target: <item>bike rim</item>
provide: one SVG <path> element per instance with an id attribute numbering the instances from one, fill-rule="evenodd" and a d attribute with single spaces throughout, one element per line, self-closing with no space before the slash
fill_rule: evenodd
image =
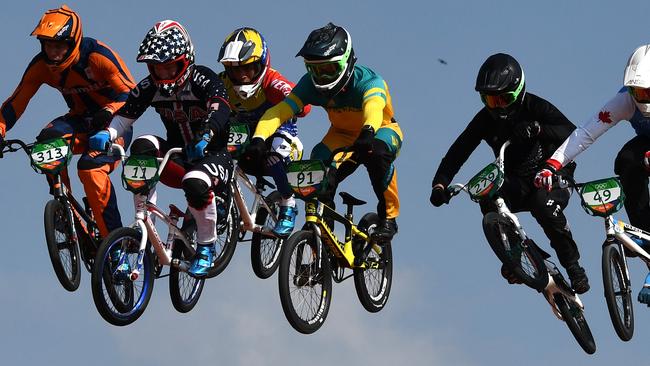
<path id="1" fill-rule="evenodd" d="M 107 279 L 102 279 L 102 294 L 108 306 L 112 313 L 125 317 L 129 317 L 139 310 L 145 300 L 147 292 L 151 282 L 149 279 L 151 272 L 148 268 L 144 268 L 138 277 L 135 281 L 127 278 L 123 278 L 124 274 L 118 273 L 115 268 L 112 268 L 110 254 L 113 248 L 119 247 L 122 252 L 119 260 L 119 264 L 128 263 L 131 269 L 137 268 L 138 256 L 139 240 L 129 237 L 125 237 L 117 240 L 110 245 L 110 249 L 106 251 L 103 261 L 104 265 L 108 265 L 110 269 L 110 283 L 106 283 Z M 125 304 L 130 302 L 135 299 L 134 303 L 130 310 L 126 312 L 121 312 L 113 303 L 109 290 L 106 286 L 112 286 L 113 291 L 121 302 Z M 147 262 L 143 261 L 145 266 Z"/>
<path id="2" fill-rule="evenodd" d="M 617 313 L 623 324 L 627 328 L 631 327 L 632 320 L 631 311 L 631 302 L 627 301 L 628 295 L 627 286 L 625 286 L 624 277 L 622 271 L 623 269 L 620 267 L 615 255 L 611 255 L 610 258 L 609 269 L 612 280 L 611 283 L 613 292 L 615 296 L 615 302 Z"/>
<path id="3" fill-rule="evenodd" d="M 289 270 L 289 295 L 296 315 L 309 324 L 313 324 L 319 320 L 324 310 L 325 304 L 325 290 L 323 286 L 322 281 L 317 279 L 318 275 L 315 270 L 317 266 L 315 260 L 317 260 L 315 249 L 310 246 L 305 240 L 297 245 L 291 255 Z"/>
<path id="4" fill-rule="evenodd" d="M 58 257 L 66 276 L 70 279 L 74 278 L 77 272 L 75 264 L 78 259 L 75 254 L 75 252 L 72 248 L 73 244 L 69 234 L 70 230 L 70 225 L 67 216 L 64 211 L 62 205 L 56 210 L 56 214 L 54 231 Z"/>
<path id="5" fill-rule="evenodd" d="M 260 242 L 260 256 L 262 264 L 266 269 L 271 268 L 278 259 L 280 254 L 280 248 L 284 240 L 279 238 L 268 237 L 262 236 Z M 273 227 L 275 223 L 271 215 L 267 213 L 267 217 L 264 226 L 267 227 Z M 271 207 L 275 210 L 275 206 Z"/>

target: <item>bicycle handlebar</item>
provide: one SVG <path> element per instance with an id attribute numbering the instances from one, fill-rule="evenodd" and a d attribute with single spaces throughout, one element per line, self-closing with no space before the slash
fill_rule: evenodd
<path id="1" fill-rule="evenodd" d="M 0 144 L 0 158 L 4 158 L 4 153 L 9 152 L 15 152 L 23 149 L 28 156 L 31 151 L 31 149 L 34 144 L 32 143 L 28 144 L 18 139 L 11 139 L 9 140 L 3 140 Z"/>
<path id="2" fill-rule="evenodd" d="M 505 151 L 508 146 L 510 146 L 511 142 L 510 140 L 506 140 L 502 145 L 499 150 L 498 156 L 496 158 L 494 162 L 499 168 L 499 169 L 504 170 L 504 162 Z M 454 183 L 449 185 L 445 188 L 450 195 L 450 199 L 458 194 L 462 191 L 467 191 L 467 184 L 458 183 Z"/>

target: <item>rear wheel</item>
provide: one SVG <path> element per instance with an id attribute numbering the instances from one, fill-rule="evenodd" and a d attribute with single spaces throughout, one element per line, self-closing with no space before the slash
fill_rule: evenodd
<path id="1" fill-rule="evenodd" d="M 360 268 L 354 268 L 354 282 L 357 295 L 361 303 L 366 310 L 370 312 L 377 312 L 384 308 L 389 296 L 392 282 L 392 274 L 393 264 L 391 244 L 389 242 L 381 246 L 375 244 L 365 260 L 369 264 L 369 268 L 364 269 Z M 378 215 L 374 213 L 367 213 L 360 221 L 357 227 L 366 233 L 371 235 L 378 226 L 380 221 Z M 369 243 L 363 243 L 364 247 Z"/>
<path id="2" fill-rule="evenodd" d="M 81 274 L 80 271 L 80 261 L 79 248 L 77 243 L 73 238 L 73 229 L 69 214 L 66 210 L 65 206 L 58 200 L 52 199 L 45 205 L 44 218 L 45 235 L 49 255 L 54 271 L 59 281 L 64 288 L 69 291 L 74 291 L 79 287 Z"/>
<path id="3" fill-rule="evenodd" d="M 273 275 L 278 266 L 282 247 L 285 240 L 281 238 L 266 236 L 261 233 L 253 233 L 251 243 L 251 264 L 254 272 L 260 279 L 265 279 Z M 281 194 L 275 190 L 265 198 L 267 204 L 272 211 L 272 215 L 263 207 L 259 208 L 256 214 L 255 224 L 273 228 L 276 223 L 275 218 L 279 212 L 279 203 L 281 199 Z"/>
<path id="4" fill-rule="evenodd" d="M 295 330 L 305 334 L 313 333 L 321 327 L 328 314 L 331 298 L 332 280 L 329 263 L 329 258 L 323 252 L 319 253 L 318 246 L 311 231 L 301 230 L 290 236 L 287 240 L 280 259 L 278 280 L 279 284 L 279 293 L 284 315 Z"/>
<path id="5" fill-rule="evenodd" d="M 218 218 L 217 225 L 217 238 L 215 244 L 215 255 L 213 259 L 213 265 L 209 271 L 208 270 L 207 278 L 215 277 L 224 271 L 230 262 L 234 254 L 236 248 L 239 222 L 239 216 L 234 203 L 231 207 L 229 215 L 222 219 Z"/>
<path id="6" fill-rule="evenodd" d="M 526 285 L 540 292 L 548 284 L 548 274 L 543 258 L 533 245 L 527 245 L 521 238 L 513 224 L 510 220 L 495 212 L 488 212 L 483 219 L 483 230 L 490 247 L 505 266 Z"/>
<path id="7" fill-rule="evenodd" d="M 146 308 L 152 294 L 154 281 L 154 270 L 151 257 L 151 252 L 148 248 L 144 250 L 141 271 L 137 272 L 138 266 L 139 248 L 142 236 L 140 232 L 132 228 L 120 228 L 113 231 L 105 238 L 100 247 L 97 254 L 92 274 L 92 290 L 94 303 L 99 313 L 105 320 L 114 325 L 121 326 L 127 325 L 138 319 Z"/>
<path id="8" fill-rule="evenodd" d="M 620 339 L 624 341 L 628 341 L 632 338 L 634 331 L 633 307 L 632 302 L 630 282 L 626 275 L 626 271 L 622 256 L 616 245 L 610 244 L 603 247 L 602 262 L 602 268 L 604 291 L 607 304 L 611 320 L 615 330 Z"/>
<path id="9" fill-rule="evenodd" d="M 204 278 L 198 278 L 191 276 L 186 272 L 183 272 L 172 266 L 170 269 L 169 283 L 170 297 L 174 308 L 181 313 L 185 313 L 191 311 L 197 303 L 202 292 L 205 280 Z M 182 261 L 191 259 L 192 255 L 183 251 L 184 245 L 181 241 L 177 241 L 172 252 L 172 258 L 181 260 Z"/>
<path id="10" fill-rule="evenodd" d="M 578 343 L 586 353 L 591 354 L 595 353 L 596 349 L 596 345 L 588 324 L 584 316 L 584 312 L 578 305 L 571 301 L 568 301 L 564 295 L 557 293 L 554 297 L 555 302 L 564 320 L 572 334 Z"/>

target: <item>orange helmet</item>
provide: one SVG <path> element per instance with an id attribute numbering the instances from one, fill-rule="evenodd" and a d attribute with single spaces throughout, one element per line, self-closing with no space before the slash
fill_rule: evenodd
<path id="1" fill-rule="evenodd" d="M 82 37 L 82 27 L 80 18 L 77 13 L 72 10 L 66 5 L 62 5 L 60 8 L 48 10 L 42 17 L 31 35 L 36 37 L 40 40 L 66 41 L 70 44 L 70 48 L 64 59 L 60 62 L 56 63 L 55 67 L 63 69 L 69 66 L 78 59 L 79 53 L 79 49 Z"/>

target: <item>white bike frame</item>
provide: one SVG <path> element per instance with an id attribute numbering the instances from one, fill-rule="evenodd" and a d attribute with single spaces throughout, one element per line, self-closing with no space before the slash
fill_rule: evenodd
<path id="1" fill-rule="evenodd" d="M 554 299 L 555 294 L 560 293 L 584 310 L 584 306 L 577 294 L 573 291 L 559 286 L 554 279 L 554 276 L 561 275 L 556 265 L 551 261 L 544 259 L 547 270 L 548 281 L 542 292 L 547 301 L 550 305 L 554 314 L 561 320 L 563 319 Z M 502 197 L 497 196 L 493 199 L 496 206 L 498 214 L 510 220 L 515 227 L 516 231 L 524 244 L 528 237 L 516 215 L 510 211 Z M 499 154 L 494 163 L 502 173 L 505 171 L 504 158 L 506 148 L 510 145 L 511 141 L 506 141 L 499 150 Z M 457 195 L 460 191 L 464 191 L 469 194 L 467 184 L 456 183 L 449 186 L 449 190 L 453 196 Z M 505 233 L 501 233 L 501 239 L 507 249 L 510 249 L 508 239 Z"/>
<path id="2" fill-rule="evenodd" d="M 180 271 L 186 272 L 189 267 L 189 262 L 175 259 L 172 258 L 172 252 L 176 238 L 189 248 L 192 248 L 192 242 L 183 231 L 180 230 L 176 225 L 179 219 L 185 214 L 175 206 L 170 204 L 170 214 L 168 215 L 155 205 L 147 200 L 147 195 L 141 194 L 135 194 L 141 197 L 136 200 L 135 215 L 135 221 L 129 226 L 141 232 L 142 236 L 138 253 L 137 263 L 130 274 L 130 278 L 134 280 L 138 278 L 143 265 L 143 260 L 145 253 L 147 241 L 150 241 L 158 258 L 159 265 L 176 266 Z M 152 215 L 161 219 L 168 227 L 169 231 L 168 238 L 166 243 L 162 241 L 155 227 L 155 219 L 150 218 Z M 173 154 L 182 152 L 182 148 L 171 148 L 162 159 L 157 171 L 157 175 L 161 174 Z M 117 144 L 113 144 L 112 148 L 118 151 L 122 160 L 126 159 L 123 147 Z"/>
<path id="3" fill-rule="evenodd" d="M 277 237 L 273 232 L 271 227 L 257 224 L 255 222 L 258 209 L 262 207 L 266 210 L 275 223 L 279 219 L 268 205 L 262 193 L 243 171 L 238 165 L 235 165 L 235 173 L 238 178 L 233 180 L 233 186 L 235 203 L 238 209 L 241 222 L 239 229 L 242 233 L 247 231 L 256 233 L 260 233 L 266 236 L 273 237 Z M 249 211 L 241 189 L 242 185 L 254 195 L 254 199 Z"/>

